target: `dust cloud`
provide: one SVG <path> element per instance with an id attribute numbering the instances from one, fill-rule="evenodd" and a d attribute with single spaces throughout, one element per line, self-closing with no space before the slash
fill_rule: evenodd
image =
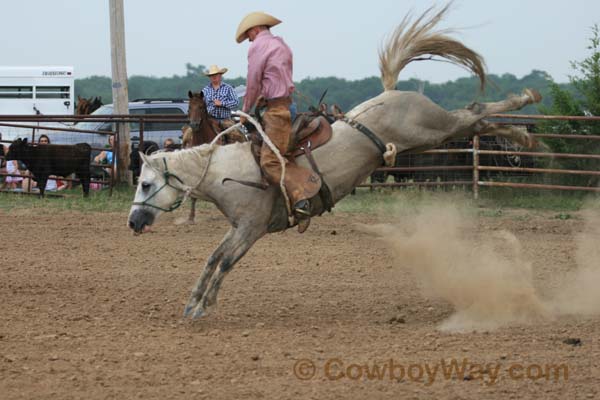
<path id="1" fill-rule="evenodd" d="M 565 279 L 565 283 L 557 290 L 549 303 L 556 314 L 570 314 L 591 315 L 600 314 L 600 218 L 596 212 L 589 210 L 583 213 L 585 223 L 583 231 L 577 235 L 575 239 L 577 247 L 575 256 L 577 269 Z"/>
<path id="2" fill-rule="evenodd" d="M 363 229 L 379 236 L 393 253 L 398 267 L 409 270 L 416 278 L 426 297 L 434 299 L 442 299 L 452 304 L 455 310 L 451 316 L 441 323 L 440 330 L 458 332 L 478 330 L 490 330 L 504 326 L 548 320 L 564 314 L 600 314 L 600 265 L 600 247 L 597 240 L 600 234 L 600 219 L 589 224 L 594 229 L 588 229 L 577 237 L 577 269 L 566 277 L 571 279 L 560 287 L 551 298 L 542 299 L 533 284 L 532 263 L 524 256 L 520 243 L 514 235 L 506 231 L 491 233 L 477 229 L 476 218 L 454 206 L 429 205 L 409 217 L 403 216 L 399 226 L 389 224 L 363 227 Z"/>

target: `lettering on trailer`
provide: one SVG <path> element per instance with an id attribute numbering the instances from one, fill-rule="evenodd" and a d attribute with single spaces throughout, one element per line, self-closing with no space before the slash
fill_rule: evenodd
<path id="1" fill-rule="evenodd" d="M 45 76 L 66 76 L 71 75 L 71 72 L 69 71 L 42 71 L 42 75 Z"/>

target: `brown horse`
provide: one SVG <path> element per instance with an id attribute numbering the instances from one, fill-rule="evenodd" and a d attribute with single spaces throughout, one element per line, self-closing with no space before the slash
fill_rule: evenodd
<path id="1" fill-rule="evenodd" d="M 91 97 L 88 99 L 77 96 L 77 103 L 75 113 L 77 115 L 89 115 L 103 105 L 102 100 L 101 102 L 101 97 Z"/>
<path id="2" fill-rule="evenodd" d="M 216 137 L 218 133 L 215 129 L 207 110 L 207 107 L 204 98 L 204 94 L 201 92 L 194 93 L 190 91 L 188 92 L 189 100 L 188 118 L 190 122 L 189 125 L 192 131 L 191 134 L 191 143 L 186 143 L 185 139 L 183 148 L 197 146 L 202 144 L 209 143 Z"/>
<path id="3" fill-rule="evenodd" d="M 212 142 L 220 131 L 226 127 L 220 125 L 218 121 L 209 115 L 203 93 L 188 91 L 189 103 L 188 113 L 189 125 L 182 128 L 183 136 L 182 140 L 184 149 Z M 179 220 L 176 223 L 183 224 L 185 223 L 190 224 L 195 224 L 195 213 L 196 199 L 192 197 L 190 213 L 187 219 Z M 243 135 L 238 135 L 242 138 L 235 137 L 227 141 L 222 138 L 216 143 L 221 144 L 237 141 L 243 141 Z"/>

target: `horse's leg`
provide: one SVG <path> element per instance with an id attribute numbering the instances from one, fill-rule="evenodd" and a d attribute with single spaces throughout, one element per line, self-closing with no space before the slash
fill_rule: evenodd
<path id="1" fill-rule="evenodd" d="M 506 125 L 500 125 L 482 120 L 475 125 L 476 132 L 485 136 L 498 136 L 503 137 L 513 142 L 515 142 L 532 149 L 536 143 L 535 138 L 527 132 L 526 127 Z"/>
<path id="2" fill-rule="evenodd" d="M 208 285 L 210 279 L 214 273 L 216 267 L 223 257 L 224 251 L 232 237 L 233 233 L 233 227 L 225 236 L 219 245 L 209 257 L 204 267 L 204 269 L 193 290 L 184 311 L 184 316 L 188 316 L 190 312 L 194 309 L 201 299 Z"/>
<path id="3" fill-rule="evenodd" d="M 195 224 L 195 215 L 196 203 L 197 199 L 195 198 L 191 198 L 190 211 L 188 219 L 188 223 L 193 224 Z"/>
<path id="4" fill-rule="evenodd" d="M 182 217 L 178 218 L 175 222 L 175 225 L 181 225 L 188 224 L 192 225 L 195 224 L 195 215 L 196 203 L 197 199 L 191 197 L 190 210 L 188 217 Z"/>
<path id="5" fill-rule="evenodd" d="M 211 279 L 210 286 L 195 309 L 193 314 L 193 318 L 198 318 L 208 313 L 209 309 L 216 304 L 217 295 L 225 276 L 230 272 L 233 267 L 245 254 L 252 246 L 264 233 L 255 226 L 249 224 L 236 228 L 232 228 L 233 233 L 224 251 L 219 268 Z"/>
<path id="6" fill-rule="evenodd" d="M 486 133 L 491 135 L 493 130 L 498 136 L 504 136 L 511 140 L 516 141 L 525 146 L 532 147 L 535 141 L 527 132 L 522 131 L 518 132 L 514 130 L 497 129 L 482 119 L 490 115 L 520 109 L 529 104 L 538 103 L 541 99 L 540 93 L 532 89 L 525 89 L 522 95 L 514 95 L 503 101 L 486 103 L 473 103 L 464 109 L 455 110 L 450 113 L 454 119 L 454 124 L 446 141 L 450 138 L 457 138 L 465 136 L 472 136 L 477 133 Z"/>
<path id="7" fill-rule="evenodd" d="M 525 89 L 521 95 L 514 95 L 510 96 L 505 100 L 497 102 L 483 103 L 473 103 L 465 109 L 479 116 L 487 116 L 491 114 L 501 113 L 520 109 L 530 104 L 541 102 L 541 95 L 535 89 Z"/>

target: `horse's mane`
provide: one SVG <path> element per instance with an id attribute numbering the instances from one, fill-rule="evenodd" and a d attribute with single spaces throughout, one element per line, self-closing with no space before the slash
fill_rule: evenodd
<path id="1" fill-rule="evenodd" d="M 191 160 L 196 164 L 195 167 L 199 164 L 203 167 L 209 162 L 208 157 L 216 148 L 219 145 L 203 144 L 191 148 L 174 151 L 168 151 L 160 150 L 148 156 L 148 160 L 152 163 L 152 167 L 164 170 L 164 164 L 158 160 L 165 158 L 168 162 L 168 168 L 176 170 L 186 170 L 186 164 L 189 164 Z"/>
<path id="2" fill-rule="evenodd" d="M 449 3 L 433 16 L 429 17 L 433 7 L 429 8 L 409 26 L 410 14 L 406 16 L 394 31 L 385 45 L 379 52 L 381 79 L 385 91 L 394 90 L 401 70 L 412 61 L 431 60 L 433 56 L 439 56 L 445 59 L 450 63 L 464 67 L 479 77 L 482 91 L 486 80 L 485 64 L 483 59 L 479 54 L 447 35 L 453 31 L 449 29 L 433 31 L 435 27 L 443 18 L 452 4 Z M 418 58 L 426 55 L 430 57 Z"/>

